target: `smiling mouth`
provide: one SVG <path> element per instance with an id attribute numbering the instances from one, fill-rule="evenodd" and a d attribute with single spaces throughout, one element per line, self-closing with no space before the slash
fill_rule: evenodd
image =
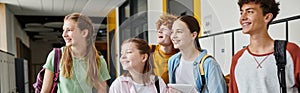
<path id="1" fill-rule="evenodd" d="M 163 36 L 159 36 L 158 38 L 163 38 Z"/>
<path id="2" fill-rule="evenodd" d="M 180 40 L 172 40 L 174 44 L 177 44 L 179 41 Z"/>
<path id="3" fill-rule="evenodd" d="M 246 22 L 242 23 L 243 28 L 245 26 L 247 26 L 251 25 L 251 22 Z"/>
<path id="4" fill-rule="evenodd" d="M 120 61 L 123 63 L 129 63 L 129 61 Z"/>
<path id="5" fill-rule="evenodd" d="M 72 40 L 70 39 L 65 39 L 66 42 L 70 42 Z"/>

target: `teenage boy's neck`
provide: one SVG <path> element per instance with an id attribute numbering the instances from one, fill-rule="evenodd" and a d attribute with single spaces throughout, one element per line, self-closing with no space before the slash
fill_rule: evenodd
<path id="1" fill-rule="evenodd" d="M 250 35 L 250 42 L 249 49 L 252 53 L 257 54 L 264 54 L 268 53 L 273 52 L 274 42 L 274 40 L 268 35 L 270 34 L 261 34 L 259 35 Z"/>

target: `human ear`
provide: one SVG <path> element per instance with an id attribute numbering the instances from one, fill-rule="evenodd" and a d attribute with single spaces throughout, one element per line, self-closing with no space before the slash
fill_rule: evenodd
<path id="1" fill-rule="evenodd" d="M 146 62 L 148 58 L 148 54 L 143 54 L 143 57 L 142 62 Z"/>
<path id="2" fill-rule="evenodd" d="M 192 34 L 192 36 L 194 39 L 197 38 L 198 34 L 195 30 Z"/>
<path id="3" fill-rule="evenodd" d="M 89 32 L 87 29 L 84 29 L 82 32 L 83 37 L 87 37 Z"/>
<path id="4" fill-rule="evenodd" d="M 271 13 L 267 13 L 265 16 L 265 22 L 268 23 L 272 20 L 273 16 L 273 14 Z"/>

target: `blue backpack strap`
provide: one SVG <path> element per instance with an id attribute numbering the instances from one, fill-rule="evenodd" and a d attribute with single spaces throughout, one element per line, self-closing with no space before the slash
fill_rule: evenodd
<path id="1" fill-rule="evenodd" d="M 287 62 L 286 61 L 286 49 L 287 41 L 283 40 L 275 40 L 274 45 L 274 54 L 276 61 L 278 76 L 279 82 L 281 89 L 280 88 L 281 92 L 282 93 L 287 93 L 286 87 L 285 72 L 285 66 Z"/>

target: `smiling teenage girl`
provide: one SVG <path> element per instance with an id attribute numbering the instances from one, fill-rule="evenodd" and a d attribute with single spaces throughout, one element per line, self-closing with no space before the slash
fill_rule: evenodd
<path id="1" fill-rule="evenodd" d="M 68 15 L 64 17 L 63 31 L 64 29 L 62 36 L 66 43 L 65 47 L 61 48 L 62 52 L 62 56 L 60 61 L 59 70 L 60 71 L 59 76 L 58 90 L 57 93 L 92 93 L 96 92 L 101 93 L 106 93 L 106 80 L 111 79 L 108 72 L 106 63 L 103 57 L 98 55 L 95 45 L 96 31 L 94 31 L 93 23 L 91 21 L 88 17 L 79 13 L 73 13 Z M 53 61 L 54 53 L 55 52 L 51 51 L 48 56 L 46 63 L 43 67 L 46 68 L 42 90 L 42 93 L 49 93 L 52 83 L 54 74 L 53 73 Z"/>
<path id="2" fill-rule="evenodd" d="M 123 75 L 119 77 L 113 82 L 111 87 L 110 88 L 110 93 L 166 93 L 167 90 L 164 81 L 160 78 L 159 77 L 157 82 L 157 80 L 155 80 L 155 76 L 151 74 L 150 70 L 152 69 L 150 63 L 149 64 L 150 47 L 149 47 L 147 42 L 142 39 L 134 38 L 124 41 L 121 47 L 121 53 L 120 62 L 122 65 L 123 69 L 127 71 Z M 155 82 L 159 83 L 159 86 L 155 86 Z M 159 88 L 160 92 L 158 92 L 157 88 Z"/>
<path id="3" fill-rule="evenodd" d="M 179 48 L 180 52 L 174 55 L 169 59 L 168 66 L 170 83 L 174 84 L 188 84 L 194 86 L 194 92 L 208 93 L 223 93 L 227 92 L 226 84 L 221 70 L 219 65 L 218 64 L 214 59 L 210 57 L 205 60 L 203 65 L 205 74 L 206 85 L 204 87 L 202 84 L 202 80 L 200 77 L 199 67 L 199 63 L 203 56 L 207 54 L 206 50 L 200 48 L 200 45 L 198 39 L 198 34 L 200 31 L 200 27 L 197 20 L 194 17 L 190 16 L 181 16 L 173 23 L 172 30 L 171 39 L 174 45 L 174 48 Z M 174 91 L 171 87 L 170 90 L 172 92 Z"/>

